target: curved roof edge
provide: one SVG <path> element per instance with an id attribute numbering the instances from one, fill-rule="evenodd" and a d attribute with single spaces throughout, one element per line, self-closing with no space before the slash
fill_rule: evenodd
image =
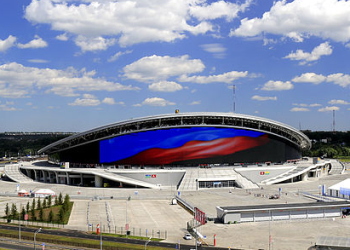
<path id="1" fill-rule="evenodd" d="M 279 122 L 265 118 L 254 116 L 242 114 L 235 113 L 213 112 L 190 112 L 188 113 L 184 113 L 166 114 L 142 117 L 133 119 L 126 120 L 98 127 L 84 132 L 78 133 L 53 143 L 37 151 L 41 154 L 51 150 L 56 151 L 61 151 L 55 147 L 60 145 L 67 144 L 66 148 L 74 146 L 81 145 L 90 141 L 85 137 L 89 137 L 91 143 L 91 139 L 95 140 L 104 139 L 104 137 L 100 136 L 96 136 L 99 132 L 104 131 L 109 132 L 115 128 L 120 127 L 127 125 L 132 124 L 144 123 L 148 121 L 163 119 L 167 119 L 183 117 L 191 117 L 195 118 L 202 117 L 202 118 L 206 117 L 210 118 L 214 117 L 231 118 L 241 119 L 243 121 L 255 123 L 259 123 L 259 130 L 264 131 L 268 131 L 260 128 L 261 123 L 266 127 L 277 130 L 282 131 L 286 134 L 290 134 L 289 135 L 296 140 L 289 140 L 296 144 L 303 149 L 307 149 L 311 148 L 311 142 L 305 134 L 289 125 Z M 84 138 L 83 142 L 78 143 L 74 143 L 74 141 L 78 141 L 82 138 Z M 216 125 L 214 124 L 206 124 L 209 125 Z M 237 127 L 244 127 L 242 123 L 242 126 Z"/>

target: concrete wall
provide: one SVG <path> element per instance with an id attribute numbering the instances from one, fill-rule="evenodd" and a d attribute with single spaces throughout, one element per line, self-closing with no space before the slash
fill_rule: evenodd
<path id="1" fill-rule="evenodd" d="M 301 208 L 295 209 L 288 209 L 270 210 L 272 211 L 265 210 L 241 212 L 231 212 L 223 213 L 217 210 L 218 218 L 221 218 L 221 221 L 226 224 L 228 223 L 241 222 L 251 222 L 266 221 L 287 220 L 302 219 L 325 218 L 340 217 L 342 214 L 342 209 L 338 207 L 339 208 L 325 208 L 321 209 L 319 208 L 315 209 L 311 208 L 299 209 Z"/>
<path id="2" fill-rule="evenodd" d="M 174 186 L 174 187 L 178 186 L 186 171 L 184 170 L 150 170 L 128 171 L 114 171 L 110 170 L 110 173 L 115 173 L 122 176 L 149 183 L 157 185 L 171 187 L 169 186 Z"/>

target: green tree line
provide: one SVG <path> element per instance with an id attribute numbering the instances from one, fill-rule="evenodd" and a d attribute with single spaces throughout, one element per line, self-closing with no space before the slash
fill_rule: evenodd
<path id="1" fill-rule="evenodd" d="M 321 131 L 315 132 L 307 131 L 303 131 L 309 138 L 312 142 L 312 147 L 310 150 L 302 152 L 304 156 L 316 157 L 339 158 L 345 157 L 346 158 L 350 157 L 350 131 L 346 132 Z"/>
<path id="2" fill-rule="evenodd" d="M 18 206 L 14 203 L 11 204 L 7 203 L 5 207 L 5 217 L 9 222 L 11 219 L 18 220 L 25 220 L 25 216 L 27 215 L 29 221 L 36 221 L 45 222 L 66 224 L 68 222 L 72 207 L 72 203 L 68 194 L 67 193 L 63 199 L 63 197 L 61 193 L 57 196 L 52 201 L 52 196 L 42 199 L 40 197 L 37 199 L 33 198 L 31 202 L 29 200 L 26 205 L 19 208 L 16 207 Z"/>
<path id="3" fill-rule="evenodd" d="M 64 138 L 69 135 L 57 135 L 53 134 L 43 135 L 8 135 L 0 133 L 0 158 L 5 156 L 10 157 L 24 156 L 31 155 L 35 155 L 38 150 L 54 142 Z"/>

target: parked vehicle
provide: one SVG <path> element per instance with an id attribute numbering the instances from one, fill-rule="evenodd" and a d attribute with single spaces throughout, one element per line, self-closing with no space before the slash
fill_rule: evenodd
<path id="1" fill-rule="evenodd" d="M 192 239 L 192 235 L 188 233 L 184 235 L 184 239 L 187 240 L 191 240 Z"/>

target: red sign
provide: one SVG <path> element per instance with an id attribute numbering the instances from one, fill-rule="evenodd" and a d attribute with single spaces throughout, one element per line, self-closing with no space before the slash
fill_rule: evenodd
<path id="1" fill-rule="evenodd" d="M 205 213 L 196 207 L 194 208 L 195 216 L 195 220 L 197 220 L 200 224 L 204 225 L 206 222 L 206 217 Z"/>
<path id="2" fill-rule="evenodd" d="M 28 218 L 28 214 L 25 214 L 24 216 L 24 220 L 26 220 L 27 222 Z"/>

